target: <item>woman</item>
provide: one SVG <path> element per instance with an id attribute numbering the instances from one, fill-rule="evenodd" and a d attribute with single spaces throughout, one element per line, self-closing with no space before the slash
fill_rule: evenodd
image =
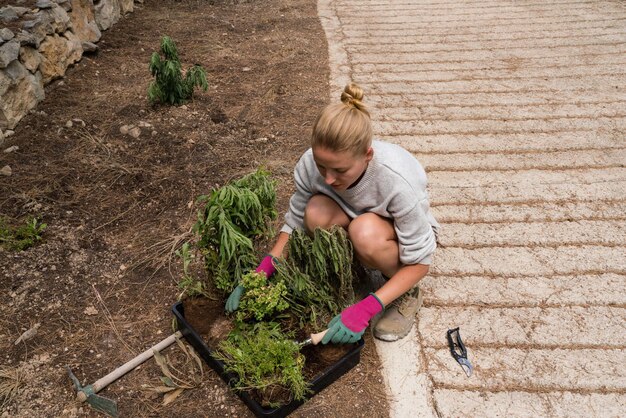
<path id="1" fill-rule="evenodd" d="M 394 341 L 407 335 L 413 325 L 416 313 L 422 303 L 422 295 L 417 284 L 428 272 L 436 246 L 436 232 L 439 226 L 429 210 L 426 174 L 419 162 L 407 151 L 396 145 L 372 140 L 372 129 L 369 113 L 362 102 L 363 90 L 355 84 L 348 84 L 341 96 L 341 103 L 328 105 L 321 113 L 314 124 L 311 145 L 296 165 L 294 175 L 297 190 L 291 198 L 285 222 L 271 251 L 262 261 L 256 271 L 262 271 L 269 277 L 274 273 L 273 258 L 282 254 L 293 228 L 304 228 L 310 232 L 317 227 L 328 228 L 333 225 L 340 225 L 347 231 L 358 259 L 366 267 L 380 271 L 386 279 L 385 285 L 359 302 L 345 309 L 331 321 L 322 343 L 348 343 L 358 341 L 374 316 L 386 310 L 374 328 L 374 335 L 381 340 Z M 237 308 L 243 288 L 239 285 L 229 297 L 225 308 L 231 312 Z"/>

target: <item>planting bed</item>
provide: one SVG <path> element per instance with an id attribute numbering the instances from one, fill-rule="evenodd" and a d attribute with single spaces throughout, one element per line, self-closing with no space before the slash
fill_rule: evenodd
<path id="1" fill-rule="evenodd" d="M 187 340 L 196 350 L 210 367 L 214 369 L 226 383 L 233 383 L 237 376 L 225 371 L 223 363 L 212 357 L 212 353 L 221 340 L 225 339 L 230 329 L 231 322 L 221 313 L 221 304 L 216 301 L 203 298 L 193 298 L 176 304 L 171 308 L 177 320 L 177 326 Z M 302 352 L 306 359 L 304 374 L 312 392 L 307 398 L 316 394 L 339 378 L 359 363 L 360 355 L 365 341 L 361 341 L 355 344 L 343 345 L 324 345 L 310 346 L 302 348 Z M 276 399 L 282 403 L 281 407 L 272 408 L 263 404 L 258 394 L 253 391 L 237 391 L 238 395 L 257 417 L 284 417 L 304 402 L 287 399 Z M 307 337 L 304 333 L 298 340 Z"/>

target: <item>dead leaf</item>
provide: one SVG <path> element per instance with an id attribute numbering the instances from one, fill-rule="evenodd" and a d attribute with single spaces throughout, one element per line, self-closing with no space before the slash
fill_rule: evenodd
<path id="1" fill-rule="evenodd" d="M 168 393 L 177 389 L 178 388 L 166 386 L 160 386 L 152 388 L 155 392 L 163 394 Z"/>
<path id="2" fill-rule="evenodd" d="M 15 342 L 14 344 L 17 345 L 21 342 L 24 342 L 34 337 L 37 333 L 38 328 L 40 327 L 40 323 L 37 323 L 34 325 L 28 330 L 21 334 Z"/>
<path id="3" fill-rule="evenodd" d="M 203 370 L 202 361 L 195 351 L 192 346 L 188 346 L 178 338 L 175 340 L 188 359 L 190 357 L 195 361 L 198 366 L 200 373 L 200 382 L 203 377 Z M 192 372 L 195 374 L 196 371 L 192 364 Z M 198 379 L 194 379 L 195 382 Z"/>
<path id="4" fill-rule="evenodd" d="M 161 354 L 158 351 L 154 350 L 154 357 L 157 363 L 160 367 L 164 375 L 172 380 L 173 376 L 168 367 L 166 358 Z"/>
<path id="5" fill-rule="evenodd" d="M 160 378 L 161 382 L 168 386 L 169 387 L 176 388 L 177 386 L 170 377 L 165 376 L 161 376 Z"/>
<path id="6" fill-rule="evenodd" d="M 88 306 L 90 307 L 84 308 L 86 309 L 82 312 L 86 315 L 91 316 L 96 315 L 100 312 L 93 306 Z"/>
<path id="7" fill-rule="evenodd" d="M 167 405 L 174 401 L 184 390 L 185 389 L 180 388 L 173 391 L 165 394 L 163 401 L 163 406 Z"/>

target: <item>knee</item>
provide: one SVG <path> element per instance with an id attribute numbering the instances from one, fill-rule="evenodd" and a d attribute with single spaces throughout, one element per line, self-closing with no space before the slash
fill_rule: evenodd
<path id="1" fill-rule="evenodd" d="M 306 206 L 304 216 L 304 225 L 307 231 L 313 231 L 318 227 L 325 229 L 330 228 L 333 224 L 337 223 L 336 217 L 336 203 L 326 196 L 320 195 L 314 195 L 309 200 Z"/>
<path id="2" fill-rule="evenodd" d="M 355 250 L 360 257 L 373 257 L 387 245 L 387 237 L 376 227 L 377 223 L 375 217 L 378 215 L 370 214 L 365 214 L 353 219 L 348 228 L 348 233 Z"/>

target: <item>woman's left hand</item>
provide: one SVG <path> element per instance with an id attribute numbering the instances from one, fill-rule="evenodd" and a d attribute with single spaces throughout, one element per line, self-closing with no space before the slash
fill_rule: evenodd
<path id="1" fill-rule="evenodd" d="M 361 338 L 371 319 L 384 308 L 383 303 L 379 300 L 377 296 L 372 293 L 359 302 L 345 309 L 330 321 L 327 332 L 322 340 L 323 345 L 329 342 L 338 344 L 353 343 L 357 341 Z"/>

